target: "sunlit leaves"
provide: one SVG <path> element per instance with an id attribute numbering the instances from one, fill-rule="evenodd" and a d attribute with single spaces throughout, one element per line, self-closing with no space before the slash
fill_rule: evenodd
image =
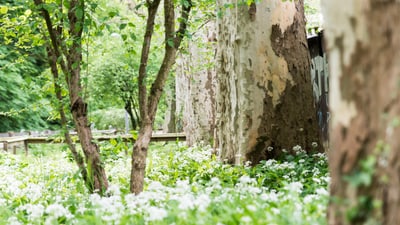
<path id="1" fill-rule="evenodd" d="M 0 6 L 0 14 L 7 14 L 8 10 L 8 7 L 6 6 Z"/>

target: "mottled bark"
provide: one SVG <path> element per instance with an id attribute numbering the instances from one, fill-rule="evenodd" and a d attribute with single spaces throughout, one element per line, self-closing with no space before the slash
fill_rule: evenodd
<path id="1" fill-rule="evenodd" d="M 330 102 L 332 114 L 331 133 L 331 149 L 329 153 L 329 159 L 330 173 L 332 178 L 330 189 L 331 199 L 328 210 L 328 223 L 334 225 L 355 224 L 382 224 L 387 225 L 398 224 L 400 220 L 400 126 L 400 50 L 400 3 L 393 1 L 378 1 L 374 0 L 358 1 L 331 0 L 323 2 L 326 28 L 325 32 L 329 57 L 331 82 Z M 345 3 L 349 7 L 342 7 Z"/>
<path id="2" fill-rule="evenodd" d="M 188 42 L 188 54 L 180 54 L 176 68 L 177 100 L 178 110 L 182 113 L 183 121 L 183 127 L 186 137 L 186 141 L 189 146 L 199 142 L 204 142 L 210 144 L 214 138 L 216 106 L 215 100 L 216 90 L 216 71 L 214 66 L 216 46 L 215 42 L 216 26 L 213 21 L 209 21 L 194 34 L 192 40 Z"/>
<path id="3" fill-rule="evenodd" d="M 176 88 L 175 81 L 167 92 L 166 90 L 167 102 L 168 106 L 165 115 L 163 127 L 163 131 L 166 133 L 173 133 L 177 132 L 177 129 L 179 129 L 177 125 L 178 121 L 178 117 L 176 96 Z"/>
<path id="4" fill-rule="evenodd" d="M 310 76 L 310 62 L 307 46 L 303 5 L 303 1 L 286 1 L 276 0 L 253 3 L 249 6 L 230 0 L 219 0 L 218 5 L 223 14 L 218 21 L 219 34 L 218 39 L 218 89 L 217 104 L 219 148 L 221 149 L 221 159 L 238 164 L 248 160 L 257 163 L 261 160 L 276 157 L 282 154 L 282 149 L 291 150 L 293 146 L 298 145 L 308 151 L 314 150 L 312 145 L 314 141 L 319 145 L 317 150 L 321 150 Z M 226 4 L 235 6 L 225 9 Z"/>

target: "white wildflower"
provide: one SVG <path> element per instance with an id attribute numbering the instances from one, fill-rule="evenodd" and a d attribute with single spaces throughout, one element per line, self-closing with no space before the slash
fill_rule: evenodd
<path id="1" fill-rule="evenodd" d="M 318 143 L 316 142 L 312 142 L 312 146 L 313 148 L 317 148 L 318 147 Z"/>
<path id="2" fill-rule="evenodd" d="M 22 225 L 22 224 L 18 219 L 18 218 L 14 216 L 15 217 L 10 217 L 7 222 L 8 225 Z"/>
<path id="3" fill-rule="evenodd" d="M 276 215 L 280 214 L 280 210 L 278 208 L 272 207 L 274 208 L 271 208 L 272 213 Z"/>
<path id="4" fill-rule="evenodd" d="M 163 220 L 168 214 L 166 210 L 165 209 L 152 206 L 151 206 L 147 208 L 148 216 L 146 219 L 149 221 L 156 221 Z"/>
<path id="5" fill-rule="evenodd" d="M 328 196 L 329 194 L 327 190 L 323 188 L 318 188 L 317 190 L 316 188 L 316 193 L 317 195 Z"/>
<path id="6" fill-rule="evenodd" d="M 253 212 L 257 210 L 257 207 L 253 205 L 247 205 L 246 207 L 249 211 L 253 211 Z"/>
<path id="7" fill-rule="evenodd" d="M 293 182 L 289 184 L 284 188 L 287 190 L 291 192 L 294 192 L 301 193 L 303 188 L 303 184 L 299 182 Z"/>
<path id="8" fill-rule="evenodd" d="M 243 216 L 241 219 L 242 222 L 245 223 L 250 223 L 252 221 L 251 217 L 247 216 Z"/>
<path id="9" fill-rule="evenodd" d="M 300 145 L 297 145 L 292 148 L 294 150 L 292 151 L 298 152 L 303 149 L 302 148 Z"/>
<path id="10" fill-rule="evenodd" d="M 55 218 L 59 218 L 65 216 L 63 217 L 70 218 L 72 216 L 70 212 L 62 205 L 57 203 L 47 206 L 45 212 L 51 217 Z"/>

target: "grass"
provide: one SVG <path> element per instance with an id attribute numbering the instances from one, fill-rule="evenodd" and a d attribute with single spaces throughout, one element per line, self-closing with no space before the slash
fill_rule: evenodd
<path id="1" fill-rule="evenodd" d="M 221 164 L 211 153 L 211 148 L 195 146 L 189 149 L 177 143 L 165 145 L 153 144 L 149 153 L 145 191 L 137 196 L 129 194 L 130 156 L 125 155 L 125 147 L 118 147 L 113 143 L 102 146 L 102 152 L 110 185 L 107 197 L 87 193 L 75 164 L 69 160 L 69 154 L 59 146 L 50 145 L 35 147 L 29 156 L 0 153 L 0 217 L 0 224 L 158 224 L 216 224 L 220 225 L 241 224 L 326 224 L 325 214 L 328 197 L 327 186 L 329 181 L 326 158 L 324 154 L 307 155 L 301 152 L 296 156 L 284 161 L 269 160 L 252 167 Z"/>

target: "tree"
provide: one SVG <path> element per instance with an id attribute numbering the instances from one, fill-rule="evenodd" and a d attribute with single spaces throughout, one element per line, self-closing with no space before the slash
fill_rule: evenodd
<path id="1" fill-rule="evenodd" d="M 192 5 L 191 0 L 185 0 L 181 1 L 181 15 L 179 19 L 178 29 L 175 30 L 176 23 L 175 12 L 175 2 L 171 0 L 164 0 L 164 8 L 165 50 L 163 60 L 155 79 L 151 85 L 149 93 L 147 91 L 147 73 L 146 69 L 148 64 L 149 51 L 154 30 L 155 20 L 160 2 L 160 0 L 147 0 L 146 5 L 148 13 L 147 15 L 146 28 L 143 43 L 138 78 L 139 98 L 140 128 L 138 137 L 133 147 L 132 160 L 132 165 L 130 187 L 131 192 L 137 194 L 143 191 L 144 173 L 145 173 L 147 153 L 149 144 L 152 134 L 153 126 L 155 119 L 158 104 L 169 73 L 173 64 L 174 64 L 177 51 L 186 32 L 189 15 Z"/>
<path id="2" fill-rule="evenodd" d="M 328 218 L 329 224 L 398 224 L 400 220 L 400 141 L 399 137 L 400 133 L 400 51 L 400 3 L 393 1 L 377 1 L 373 0 L 365 1 L 331 1 L 323 1 L 323 9 L 329 62 L 330 66 L 331 86 L 330 104 L 333 117 L 331 124 L 331 148 L 329 152 L 329 163 L 331 178 L 330 192 L 331 200 L 328 209 Z"/>
<path id="3" fill-rule="evenodd" d="M 29 25 L 32 12 L 29 7 L 18 1 L 12 1 L 8 3 L 0 6 L 0 41 L 2 44 L 0 47 L 0 93 L 0 132 L 15 131 L 25 129 L 43 129 L 50 128 L 52 124 L 57 122 L 49 119 L 50 115 L 48 108 L 49 100 L 47 95 L 41 92 L 41 87 L 45 84 L 43 79 L 38 75 L 46 68 L 45 53 L 44 48 L 35 43 L 39 34 L 38 29 L 32 29 Z"/>
<path id="4" fill-rule="evenodd" d="M 219 32 L 218 38 L 217 73 L 218 84 L 217 91 L 217 128 L 221 158 L 229 162 L 238 164 L 248 160 L 256 164 L 261 160 L 281 156 L 285 150 L 291 151 L 293 146 L 299 145 L 307 151 L 313 150 L 316 143 L 321 150 L 316 113 L 314 108 L 310 72 L 310 62 L 306 39 L 305 22 L 303 8 L 303 1 L 284 1 L 280 0 L 253 2 L 249 4 L 244 1 L 218 0 L 219 18 L 218 22 Z"/>
<path id="5" fill-rule="evenodd" d="M 210 144 L 214 138 L 216 110 L 215 102 L 216 92 L 216 74 L 214 62 L 215 62 L 216 40 L 216 35 L 215 18 L 202 14 L 197 17 L 203 17 L 202 23 L 192 36 L 192 39 L 188 41 L 186 54 L 181 54 L 177 63 L 176 72 L 177 94 L 176 99 L 179 111 L 182 111 L 183 121 L 183 127 L 186 137 L 186 141 L 188 145 L 192 145 L 197 142 L 203 141 Z"/>
<path id="6" fill-rule="evenodd" d="M 74 157 L 80 168 L 83 177 L 90 192 L 98 191 L 102 194 L 108 187 L 108 181 L 100 158 L 99 147 L 94 143 L 87 116 L 87 104 L 82 96 L 81 63 L 82 65 L 82 37 L 85 24 L 85 0 L 76 0 L 64 1 L 57 4 L 53 2 L 46 3 L 41 0 L 34 0 L 35 5 L 45 21 L 47 29 L 47 34 L 44 39 L 48 39 L 48 56 L 54 79 L 57 97 L 60 101 L 60 113 L 64 128 L 66 125 L 65 113 L 63 111 L 64 106 L 62 102 L 61 87 L 61 81 L 58 77 L 58 68 L 60 68 L 64 76 L 68 92 L 70 110 L 73 118 L 83 152 L 85 156 L 85 162 L 82 161 L 82 157 L 77 153 L 71 142 L 67 129 L 65 135 Z"/>

